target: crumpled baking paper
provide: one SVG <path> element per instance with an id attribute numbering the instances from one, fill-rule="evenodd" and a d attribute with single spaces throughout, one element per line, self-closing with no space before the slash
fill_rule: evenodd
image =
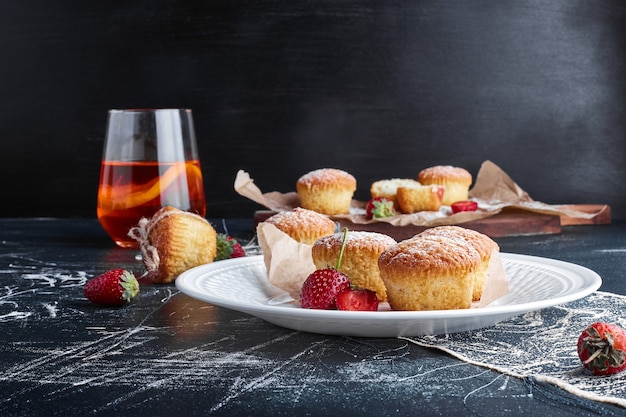
<path id="1" fill-rule="evenodd" d="M 307 277 L 316 270 L 312 255 L 312 245 L 298 242 L 272 224 L 263 222 L 257 226 L 257 236 L 263 255 L 269 282 L 273 285 L 285 291 L 295 300 L 299 300 L 301 288 Z M 488 276 L 481 300 L 472 304 L 472 308 L 484 307 L 509 292 L 508 279 L 499 252 L 494 250 L 488 269 Z M 385 302 L 382 309 L 389 309 Z"/>
<path id="2" fill-rule="evenodd" d="M 260 223 L 257 227 L 257 236 L 263 255 L 268 278 L 271 284 L 286 291 L 293 299 L 298 300 L 302 285 L 306 279 L 316 268 L 313 261 L 312 254 L 312 246 L 307 244 L 298 242 L 285 233 L 280 230 L 270 223 Z"/>
<path id="3" fill-rule="evenodd" d="M 430 227 L 434 226 L 459 224 L 492 216 L 499 213 L 505 208 L 513 208 L 545 214 L 587 219 L 594 218 L 598 214 L 579 211 L 563 205 L 551 205 L 535 201 L 522 189 L 500 168 L 492 162 L 487 160 L 481 166 L 473 186 L 469 192 L 469 197 L 478 203 L 478 210 L 473 212 L 461 212 L 453 215 L 449 206 L 444 206 L 437 212 L 421 212 L 410 214 L 399 214 L 395 216 L 370 220 L 366 219 L 364 207 L 366 203 L 361 201 L 353 200 L 350 214 L 331 216 L 333 220 L 348 220 L 356 224 L 365 224 L 379 222 L 384 222 L 399 226 L 413 225 Z M 234 188 L 237 193 L 261 205 L 270 210 L 277 211 L 291 210 L 299 205 L 298 197 L 296 192 L 281 193 L 276 191 L 264 193 L 255 185 L 253 180 L 247 172 L 239 170 L 235 179 Z"/>

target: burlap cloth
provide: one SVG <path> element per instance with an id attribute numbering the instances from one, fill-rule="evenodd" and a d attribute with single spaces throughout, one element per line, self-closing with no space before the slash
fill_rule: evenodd
<path id="1" fill-rule="evenodd" d="M 594 376 L 582 366 L 576 351 L 577 340 L 582 330 L 589 324 L 596 321 L 613 322 L 625 327 L 626 297 L 606 292 L 597 292 L 585 298 L 564 305 L 527 313 L 480 330 L 437 336 L 401 337 L 420 346 L 439 349 L 464 361 L 500 372 L 508 375 L 552 384 L 582 398 L 613 404 L 626 408 L 626 372 L 608 376 Z"/>

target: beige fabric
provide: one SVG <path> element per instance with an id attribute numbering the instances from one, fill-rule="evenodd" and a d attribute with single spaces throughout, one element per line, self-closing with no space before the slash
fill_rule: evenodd
<path id="1" fill-rule="evenodd" d="M 614 322 L 626 328 L 626 318 L 622 315 L 626 308 L 626 297 L 606 292 L 597 292 L 587 297 L 565 305 L 528 313 L 487 328 L 470 332 L 438 336 L 404 337 L 400 338 L 423 347 L 436 348 L 469 363 L 494 370 L 517 378 L 530 378 L 552 384 L 582 398 L 613 404 L 626 408 L 626 372 L 610 376 L 600 377 L 594 376 L 582 366 L 576 352 L 576 344 L 579 335 L 586 325 L 596 321 Z"/>

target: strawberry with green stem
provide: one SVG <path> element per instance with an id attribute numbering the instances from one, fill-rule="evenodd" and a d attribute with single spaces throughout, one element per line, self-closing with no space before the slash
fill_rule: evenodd
<path id="1" fill-rule="evenodd" d="M 344 238 L 335 269 L 331 267 L 323 269 L 318 269 L 308 276 L 302 287 L 300 297 L 301 307 L 309 309 L 314 309 L 333 310 L 337 308 L 337 295 L 342 292 L 350 288 L 350 282 L 348 277 L 338 270 L 340 266 L 345 247 L 345 238 L 347 235 L 347 227 L 344 230 Z"/>
<path id="2" fill-rule="evenodd" d="M 247 256 L 241 244 L 234 238 L 226 234 L 221 233 L 217 235 L 217 248 L 216 255 L 214 261 L 224 260 L 226 259 L 242 257 Z"/>
<path id="3" fill-rule="evenodd" d="M 378 307 L 378 301 L 376 295 L 373 291 L 361 289 L 353 288 L 352 287 L 348 276 L 339 271 L 346 244 L 348 229 L 344 227 L 344 235 L 342 244 L 335 268 L 318 269 L 308 276 L 302 287 L 300 297 L 300 301 L 303 308 L 332 310 L 336 309 L 347 310 L 372 310 L 374 303 L 372 296 L 375 300 L 375 307 L 374 312 Z"/>
<path id="4" fill-rule="evenodd" d="M 121 269 L 115 269 L 106 272 L 88 281 L 84 287 L 84 295 L 91 301 L 97 304 L 105 306 L 120 306 L 132 300 L 139 292 L 139 284 L 132 272 Z"/>
<path id="5" fill-rule="evenodd" d="M 386 197 L 377 197 L 369 200 L 367 203 L 365 208 L 366 212 L 366 217 L 368 220 L 380 218 L 388 217 L 396 215 L 396 211 L 392 200 Z"/>

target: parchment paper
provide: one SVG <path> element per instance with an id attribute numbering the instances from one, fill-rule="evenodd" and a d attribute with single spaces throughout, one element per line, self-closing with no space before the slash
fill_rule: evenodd
<path id="1" fill-rule="evenodd" d="M 312 257 L 312 245 L 297 242 L 285 233 L 276 228 L 273 224 L 261 222 L 257 227 L 257 236 L 263 255 L 269 281 L 272 285 L 285 291 L 296 301 L 298 302 L 302 286 L 307 277 L 316 270 Z M 494 250 L 488 269 L 488 275 L 483 294 L 480 301 L 472 303 L 472 308 L 484 307 L 509 292 L 508 278 L 499 252 Z"/>
<path id="2" fill-rule="evenodd" d="M 365 224 L 379 222 L 384 222 L 399 226 L 413 225 L 430 227 L 440 225 L 459 224 L 492 216 L 499 213 L 503 208 L 508 207 L 545 214 L 562 215 L 569 217 L 589 219 L 595 217 L 598 213 L 589 213 L 572 209 L 561 205 L 551 205 L 535 201 L 508 176 L 505 172 L 492 162 L 487 160 L 483 163 L 469 192 L 469 197 L 478 203 L 479 209 L 474 212 L 464 212 L 453 214 L 448 206 L 444 206 L 437 212 L 420 212 L 412 214 L 401 214 L 386 218 L 367 220 L 365 216 L 365 202 L 353 200 L 351 210 L 349 215 L 332 216 L 331 218 L 348 220 L 356 224 Z M 289 210 L 300 205 L 296 192 L 281 193 L 276 191 L 264 193 L 255 185 L 253 180 L 247 172 L 239 170 L 235 179 L 234 188 L 237 193 L 261 205 L 270 210 L 279 211 Z"/>
<path id="3" fill-rule="evenodd" d="M 288 235 L 269 223 L 260 223 L 257 227 L 257 234 L 260 246 L 262 251 L 269 280 L 271 284 L 288 292 L 291 297 L 298 301 L 301 288 L 306 279 L 316 268 L 313 262 L 312 253 L 312 246 L 302 243 L 297 242 Z"/>

